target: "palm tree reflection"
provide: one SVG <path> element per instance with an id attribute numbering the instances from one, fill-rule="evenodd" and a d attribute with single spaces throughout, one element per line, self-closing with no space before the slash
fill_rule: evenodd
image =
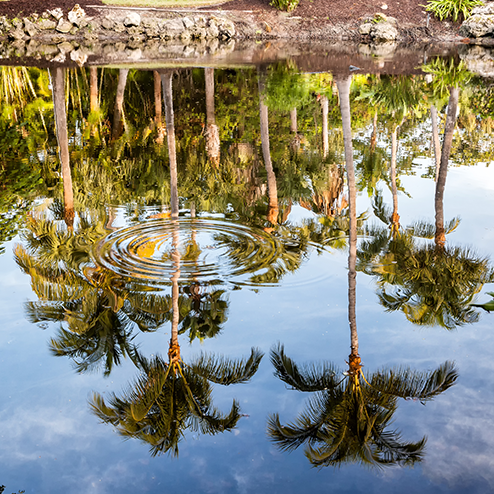
<path id="1" fill-rule="evenodd" d="M 309 400 L 305 410 L 291 423 L 283 425 L 277 413 L 268 419 L 268 433 L 272 441 L 282 450 L 290 451 L 304 445 L 307 458 L 315 466 L 337 466 L 346 462 L 367 464 L 371 466 L 402 465 L 411 465 L 422 460 L 426 441 L 425 436 L 416 442 L 406 442 L 402 440 L 400 432 L 388 429 L 398 405 L 398 398 L 419 400 L 423 402 L 430 400 L 453 385 L 458 377 L 453 363 L 447 362 L 431 372 L 418 372 L 408 368 L 382 369 L 365 377 L 362 370 L 356 320 L 356 254 L 357 236 L 356 213 L 356 192 L 351 134 L 349 96 L 350 78 L 337 80 L 343 124 L 347 177 L 349 189 L 350 221 L 348 287 L 348 311 L 351 341 L 351 351 L 346 372 L 340 372 L 330 361 L 300 366 L 287 356 L 281 344 L 271 350 L 271 361 L 275 369 L 275 375 L 293 389 L 316 394 Z"/>
<path id="2" fill-rule="evenodd" d="M 172 255 L 174 270 L 171 277 L 172 289 L 172 325 L 167 362 L 159 355 L 151 359 L 141 358 L 139 365 L 141 374 L 121 397 L 113 393 L 106 402 L 100 394 L 95 393 L 90 401 L 93 411 L 103 422 L 111 424 L 124 436 L 137 438 L 150 444 L 151 455 L 156 455 L 168 452 L 177 457 L 179 451 L 178 445 L 186 429 L 205 434 L 215 434 L 233 429 L 241 416 L 239 404 L 234 399 L 230 411 L 226 414 L 221 413 L 213 405 L 211 396 L 212 392 L 211 382 L 226 385 L 248 382 L 256 372 L 263 355 L 258 349 L 252 347 L 250 357 L 236 360 L 210 355 L 201 354 L 199 358 L 187 363 L 182 360 L 178 338 L 179 312 L 179 283 L 181 258 L 178 247 L 179 235 L 177 223 L 173 238 Z"/>

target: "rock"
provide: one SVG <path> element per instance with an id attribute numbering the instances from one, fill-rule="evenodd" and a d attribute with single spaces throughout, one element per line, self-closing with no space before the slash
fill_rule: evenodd
<path id="1" fill-rule="evenodd" d="M 122 33 L 126 31 L 126 27 L 121 23 L 115 23 L 113 27 L 113 31 L 116 33 Z"/>
<path id="2" fill-rule="evenodd" d="M 125 48 L 125 53 L 129 61 L 135 62 L 139 61 L 142 57 L 142 50 L 139 48 L 134 49 L 128 48 L 126 50 Z"/>
<path id="3" fill-rule="evenodd" d="M 468 70 L 483 77 L 494 78 L 494 49 L 485 47 L 463 45 L 459 47 L 460 59 L 464 62 Z"/>
<path id="4" fill-rule="evenodd" d="M 186 17 L 185 16 L 182 20 L 183 24 L 186 29 L 191 29 L 193 28 L 195 24 L 194 23 L 190 18 Z"/>
<path id="5" fill-rule="evenodd" d="M 489 4 L 473 9 L 472 14 L 462 25 L 459 31 L 460 35 L 472 38 L 476 38 L 494 35 L 494 2 L 490 2 Z"/>
<path id="6" fill-rule="evenodd" d="M 392 17 L 388 17 L 381 13 L 377 13 L 373 18 L 366 19 L 359 27 L 359 33 L 364 36 L 370 36 L 373 42 L 386 42 L 395 41 L 399 36 L 397 20 Z"/>
<path id="7" fill-rule="evenodd" d="M 56 19 L 58 22 L 63 16 L 63 12 L 61 8 L 55 8 L 55 9 L 47 11 L 49 15 L 50 15 Z"/>
<path id="8" fill-rule="evenodd" d="M 26 35 L 24 31 L 21 27 L 18 27 L 13 30 L 9 31 L 8 35 L 10 39 L 18 40 L 22 40 L 26 38 Z"/>
<path id="9" fill-rule="evenodd" d="M 215 18 L 216 22 L 219 32 L 219 37 L 223 39 L 229 39 L 234 37 L 236 32 L 234 23 L 226 19 L 220 18 Z"/>
<path id="10" fill-rule="evenodd" d="M 179 37 L 182 43 L 187 44 L 191 41 L 192 38 L 191 31 L 187 30 L 181 33 Z"/>
<path id="11" fill-rule="evenodd" d="M 67 15 L 67 17 L 70 22 L 78 27 L 84 27 L 88 24 L 88 20 L 87 20 L 85 11 L 77 4 L 73 7 L 73 8 Z"/>
<path id="12" fill-rule="evenodd" d="M 207 37 L 210 38 L 218 38 L 219 34 L 219 29 L 218 27 L 215 19 L 210 19 L 208 24 L 207 31 Z"/>
<path id="13" fill-rule="evenodd" d="M 386 22 L 378 22 L 371 31 L 371 36 L 373 40 L 378 41 L 385 41 L 383 42 L 393 41 L 398 38 L 398 31 L 396 27 L 392 23 Z"/>
<path id="14" fill-rule="evenodd" d="M 372 29 L 374 24 L 371 22 L 365 22 L 359 26 L 359 33 L 362 35 L 370 35 Z"/>
<path id="15" fill-rule="evenodd" d="M 63 42 L 57 45 L 58 50 L 59 48 L 60 53 L 62 53 L 65 55 L 73 51 L 74 48 L 72 44 L 66 41 Z"/>
<path id="16" fill-rule="evenodd" d="M 113 20 L 107 17 L 104 17 L 101 22 L 101 24 L 104 29 L 111 30 L 113 29 L 115 24 Z"/>
<path id="17" fill-rule="evenodd" d="M 66 58 L 66 56 L 64 53 L 60 52 L 59 54 L 49 61 L 54 62 L 62 63 L 65 62 Z"/>
<path id="18" fill-rule="evenodd" d="M 130 12 L 125 18 L 122 24 L 126 27 L 139 26 L 141 22 L 141 18 L 139 14 L 135 12 Z"/>
<path id="19" fill-rule="evenodd" d="M 205 18 L 206 17 L 200 16 L 196 16 L 198 17 L 194 17 L 194 25 L 198 28 L 203 28 L 207 27 L 207 22 Z"/>
<path id="20" fill-rule="evenodd" d="M 67 34 L 71 31 L 73 26 L 72 23 L 62 18 L 59 21 L 57 27 L 56 25 L 56 30 L 61 33 Z"/>
<path id="21" fill-rule="evenodd" d="M 185 27 L 182 19 L 167 19 L 161 24 L 161 28 L 166 35 L 166 36 L 171 38 L 175 38 L 179 37 L 181 33 L 185 32 Z"/>
<path id="22" fill-rule="evenodd" d="M 41 18 L 36 24 L 37 28 L 41 30 L 51 30 L 56 28 L 57 24 L 57 23 L 51 20 L 45 18 Z"/>
<path id="23" fill-rule="evenodd" d="M 80 67 L 82 67 L 86 62 L 88 58 L 88 55 L 84 49 L 76 49 L 78 50 L 73 50 L 70 54 L 70 56 L 71 60 L 75 62 Z"/>
<path id="24" fill-rule="evenodd" d="M 25 20 L 24 18 L 24 29 L 30 38 L 34 36 L 38 33 L 38 29 L 34 23 L 30 20 L 26 18 Z"/>
<path id="25" fill-rule="evenodd" d="M 201 28 L 197 27 L 192 31 L 192 38 L 195 39 L 203 39 L 207 37 L 207 31 L 205 28 Z"/>
<path id="26" fill-rule="evenodd" d="M 494 15 L 494 1 L 489 1 L 487 4 L 483 5 L 477 7 L 472 10 L 471 15 L 478 15 L 476 14 L 485 15 Z"/>

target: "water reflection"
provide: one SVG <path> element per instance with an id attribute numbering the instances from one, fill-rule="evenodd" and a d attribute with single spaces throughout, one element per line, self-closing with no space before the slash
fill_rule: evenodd
<path id="1" fill-rule="evenodd" d="M 281 344 L 270 353 L 279 378 L 293 388 L 316 393 L 302 414 L 285 426 L 276 414 L 269 419 L 270 433 L 283 450 L 303 446 L 314 465 L 353 463 L 410 465 L 424 459 L 425 434 L 431 437 L 431 426 L 415 427 L 398 398 L 428 401 L 452 386 L 457 378 L 456 366 L 447 361 L 453 353 L 451 340 L 466 333 L 427 332 L 427 343 L 420 343 L 408 323 L 449 328 L 480 321 L 475 296 L 492 278 L 491 262 L 454 242 L 454 236 L 469 224 L 464 220 L 445 221 L 446 172 L 457 166 L 492 159 L 490 91 L 484 82 L 454 76 L 457 65 L 430 63 L 427 76 L 354 76 L 352 80 L 329 74 L 301 74 L 293 64 L 262 65 L 254 69 L 121 70 L 103 69 L 52 71 L 53 92 L 48 91 L 48 72 L 29 71 L 37 95 L 27 124 L 19 108 L 17 123 L 0 114 L 0 127 L 20 145 L 17 151 L 3 143 L 0 195 L 2 247 L 22 229 L 14 254 L 21 271 L 28 275 L 36 298 L 24 304 L 28 320 L 53 331 L 48 338 L 50 354 L 67 357 L 86 384 L 80 409 L 92 390 L 91 410 L 112 428 L 99 425 L 91 414 L 97 436 L 113 429 L 123 436 L 137 438 L 125 446 L 126 455 L 143 441 L 155 455 L 192 448 L 204 458 L 220 454 L 214 442 L 180 443 L 194 432 L 213 434 L 236 429 L 235 435 L 221 435 L 221 441 L 256 453 L 270 472 L 274 461 L 304 468 L 298 460 L 271 454 L 264 443 L 267 414 L 275 410 L 293 417 L 298 404 L 273 403 L 277 383 L 267 365 L 261 365 L 262 354 L 280 337 L 285 345 L 299 344 L 298 328 L 310 319 L 305 343 L 308 352 L 322 353 L 325 324 L 340 317 L 343 266 L 341 252 L 349 248 L 348 277 L 351 353 L 344 373 L 330 362 L 303 366 L 287 356 Z M 361 337 L 369 338 L 368 365 L 377 347 L 380 359 L 399 363 L 363 373 L 357 330 L 356 272 L 367 296 L 360 309 L 367 312 Z M 437 202 L 426 211 L 426 192 L 412 188 L 415 179 L 425 188 L 436 179 Z M 213 384 L 250 383 L 231 397 Z M 434 218 L 407 225 L 415 208 Z M 389 426 L 397 415 L 406 423 L 403 437 Z M 456 386 L 435 403 L 439 406 L 465 389 Z M 435 143 L 445 123 L 446 131 L 442 153 Z M 171 328 L 170 346 L 161 347 L 160 336 Z M 464 150 L 476 134 L 482 136 L 468 156 Z M 383 327 L 398 325 L 389 339 Z M 430 146 L 425 138 L 438 123 Z M 208 350 L 193 358 L 199 343 Z M 437 420 L 446 423 L 450 417 L 444 410 Z M 339 332 L 334 330 L 332 344 L 339 345 Z M 254 419 L 239 421 L 245 411 Z M 414 352 L 404 347 L 414 340 Z M 466 86 L 455 94 L 454 85 Z M 188 461 L 184 454 L 178 469 Z"/>
<path id="2" fill-rule="evenodd" d="M 178 225 L 172 219 L 172 257 L 174 269 L 170 279 L 172 286 L 172 326 L 167 363 L 158 355 L 149 360 L 143 357 L 139 359 L 138 365 L 141 375 L 129 388 L 122 398 L 112 393 L 106 402 L 100 394 L 95 393 L 90 403 L 96 415 L 104 422 L 115 426 L 118 432 L 124 436 L 137 438 L 150 444 L 152 456 L 167 452 L 178 455 L 179 451 L 178 444 L 186 429 L 204 434 L 215 434 L 233 429 L 241 417 L 239 403 L 234 399 L 230 412 L 224 415 L 213 407 L 211 382 L 226 385 L 248 382 L 256 372 L 263 355 L 258 349 L 252 348 L 250 358 L 233 360 L 204 353 L 196 360 L 185 364 L 181 357 L 178 337 L 179 311 L 179 280 L 181 276 L 181 257 L 178 246 Z"/>
<path id="3" fill-rule="evenodd" d="M 328 362 L 300 366 L 287 356 L 282 344 L 271 350 L 271 361 L 275 369 L 275 375 L 294 390 L 317 393 L 308 403 L 305 410 L 291 423 L 282 426 L 278 414 L 272 415 L 268 422 L 268 434 L 280 449 L 290 451 L 304 444 L 307 457 L 313 466 L 338 466 L 343 463 L 356 462 L 373 466 L 412 465 L 422 460 L 426 441 L 425 437 L 415 443 L 403 442 L 399 432 L 388 429 L 398 406 L 398 398 L 419 400 L 423 403 L 442 393 L 454 384 L 458 375 L 453 363 L 447 362 L 431 372 L 420 372 L 405 368 L 386 369 L 364 376 L 359 350 L 356 316 L 356 277 L 357 245 L 356 190 L 351 133 L 350 102 L 349 96 L 350 78 L 337 80 L 343 124 L 347 177 L 349 192 L 350 222 L 348 268 L 348 313 L 351 341 L 351 352 L 348 359 L 348 370 L 343 373 L 332 364 Z"/>

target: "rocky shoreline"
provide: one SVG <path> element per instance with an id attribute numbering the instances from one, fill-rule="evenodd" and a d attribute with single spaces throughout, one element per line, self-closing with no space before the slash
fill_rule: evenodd
<path id="1" fill-rule="evenodd" d="M 312 27 L 296 16 L 280 15 L 273 21 L 257 18 L 253 12 L 212 10 L 174 10 L 135 8 L 97 7 L 97 15 L 89 16 L 78 4 L 65 16 L 61 9 L 49 10 L 40 15 L 9 19 L 0 16 L 0 55 L 3 60 L 27 58 L 55 63 L 74 63 L 83 67 L 91 57 L 104 57 L 107 63 L 118 62 L 134 63 L 139 62 L 207 57 L 212 56 L 220 58 L 248 39 L 266 43 L 284 41 L 338 43 L 356 44 L 360 53 L 375 57 L 391 57 L 398 47 L 412 44 L 439 47 L 446 45 L 479 45 L 485 47 L 481 50 L 483 63 L 487 68 L 487 73 L 494 73 L 494 1 L 490 1 L 474 10 L 471 17 L 458 29 L 444 30 L 440 33 L 433 33 L 425 26 L 400 26 L 396 19 L 380 14 L 362 19 L 351 25 Z"/>

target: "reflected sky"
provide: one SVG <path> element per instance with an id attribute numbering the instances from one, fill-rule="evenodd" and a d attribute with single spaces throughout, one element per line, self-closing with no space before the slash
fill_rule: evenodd
<path id="1" fill-rule="evenodd" d="M 301 449 L 288 454 L 280 452 L 265 435 L 268 415 L 278 412 L 282 421 L 289 421 L 304 409 L 306 398 L 275 378 L 269 359 L 265 357 L 250 383 L 214 388 L 214 404 L 221 410 L 228 410 L 234 398 L 239 401 L 243 415 L 234 431 L 210 436 L 187 432 L 181 444 L 178 459 L 167 456 L 150 457 L 147 445 L 135 440 L 124 441 L 111 426 L 100 423 L 87 406 L 93 391 L 105 395 L 124 391 L 139 371 L 127 358 L 105 378 L 101 372 L 77 373 L 68 357 L 56 358 L 50 353 L 49 342 L 61 325 L 50 320 L 33 324 L 26 319 L 25 303 L 39 299 L 32 290 L 30 276 L 23 274 L 14 260 L 13 248 L 26 240 L 20 235 L 3 244 L 7 252 L 0 256 L 0 311 L 4 318 L 0 331 L 0 367 L 4 378 L 0 387 L 0 481 L 9 491 L 87 493 L 184 492 L 225 493 L 327 491 L 330 484 L 336 492 L 360 492 L 483 493 L 494 489 L 494 461 L 490 452 L 494 394 L 488 381 L 494 369 L 491 314 L 481 312 L 479 322 L 449 331 L 436 327 L 413 326 L 401 312 L 385 313 L 378 302 L 375 279 L 362 273 L 357 274 L 357 317 L 364 370 L 406 365 L 421 370 L 432 370 L 447 359 L 455 362 L 460 374 L 457 384 L 425 406 L 407 400 L 399 405 L 393 425 L 409 442 L 428 436 L 424 461 L 412 469 L 394 467 L 384 470 L 367 470 L 351 464 L 336 468 L 312 469 Z M 330 360 L 343 367 L 349 351 L 346 249 L 328 249 L 319 254 L 310 248 L 297 270 L 285 273 L 276 283 L 228 291 L 228 316 L 217 337 L 190 341 L 186 335 L 179 336 L 184 361 L 205 352 L 240 357 L 256 346 L 266 354 L 279 341 L 296 362 Z M 491 256 L 494 230 L 490 216 L 494 209 L 493 166 L 479 164 L 475 166 L 449 167 L 444 202 L 445 218 L 461 217 L 459 227 L 447 237 L 447 245 L 470 246 L 478 256 Z M 432 159 L 417 151 L 410 170 L 398 176 L 406 194 L 399 192 L 400 224 L 407 225 L 418 219 L 434 221 L 434 180 L 420 177 L 432 164 Z M 172 326 L 168 321 L 152 333 L 136 332 L 135 342 L 144 356 L 166 355 Z M 266 229 L 266 207 L 257 210 L 258 225 L 238 208 L 241 224 Z M 274 137 L 282 126 L 282 118 L 272 110 L 272 154 L 279 157 L 281 145 Z M 370 221 L 377 221 L 372 215 L 371 199 L 364 190 L 357 197 L 357 214 L 367 212 Z M 300 225 L 302 217 L 317 216 L 294 202 L 286 221 Z M 127 204 L 120 204 L 114 226 L 123 227 L 137 222 L 122 213 Z M 378 184 L 386 204 L 392 204 L 392 195 L 382 179 Z M 219 95 L 216 104 L 218 126 L 226 125 Z M 484 302 L 494 286 L 486 283 L 476 300 Z M 213 211 L 226 223 L 230 212 Z M 185 200 L 181 204 L 183 218 L 190 211 Z M 217 79 L 216 92 L 221 95 L 221 83 Z M 315 106 L 304 114 L 308 121 Z M 170 287 L 162 287 L 163 293 L 170 294 Z M 177 107 L 177 119 L 185 118 Z M 299 122 L 305 117 L 300 109 Z"/>

